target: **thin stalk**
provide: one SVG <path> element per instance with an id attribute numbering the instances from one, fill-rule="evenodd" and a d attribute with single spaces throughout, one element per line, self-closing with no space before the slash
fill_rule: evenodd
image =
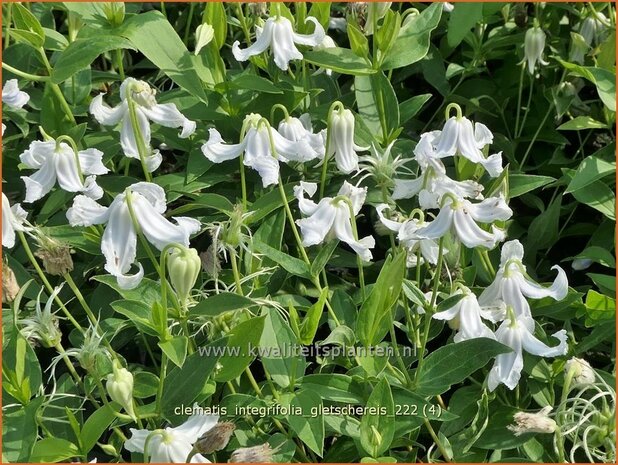
<path id="1" fill-rule="evenodd" d="M 188 39 L 190 32 L 195 8 L 195 4 L 196 3 L 192 2 L 190 4 L 187 21 L 185 29 L 184 37 L 184 41 L 185 45 L 188 45 Z"/>
<path id="2" fill-rule="evenodd" d="M 132 89 L 127 89 L 126 99 L 128 104 L 129 113 L 131 124 L 135 137 L 137 145 L 139 158 L 145 178 L 147 182 L 152 182 L 152 178 L 151 174 L 148 170 L 146 163 L 146 159 L 148 156 L 142 133 L 137 120 L 137 111 L 134 103 L 130 95 Z"/>
<path id="3" fill-rule="evenodd" d="M 28 80 L 36 82 L 46 82 L 50 80 L 50 76 L 42 76 L 36 75 L 22 71 L 9 65 L 2 61 L 2 68 L 10 72 L 11 73 Z"/>
<path id="4" fill-rule="evenodd" d="M 516 138 L 520 137 L 523 131 L 529 113 L 533 91 L 534 78 L 531 75 L 530 80 L 529 93 L 527 102 L 526 107 L 519 131 L 521 132 L 517 133 L 516 134 Z"/>
<path id="5" fill-rule="evenodd" d="M 516 113 L 516 117 L 515 136 L 517 137 L 519 133 L 520 119 L 521 104 L 523 89 L 523 81 L 525 69 L 525 64 L 521 64 L 521 69 L 519 83 L 518 97 Z"/>
<path id="6" fill-rule="evenodd" d="M 237 251 L 233 250 L 230 253 L 231 263 L 236 287 L 236 291 L 239 295 L 243 295 L 243 291 L 242 289 L 240 275 L 236 256 L 236 252 Z"/>
<path id="7" fill-rule="evenodd" d="M 240 171 L 241 182 L 242 202 L 244 211 L 248 210 L 247 209 L 247 192 L 246 181 L 244 161 L 244 155 L 242 152 L 239 157 Z"/>
<path id="8" fill-rule="evenodd" d="M 520 168 L 524 166 L 526 161 L 535 142 L 546 121 L 553 109 L 553 103 L 550 103 L 549 107 L 542 121 L 538 127 L 524 155 L 520 164 Z"/>
<path id="9" fill-rule="evenodd" d="M 10 27 L 12 19 L 12 4 L 7 2 L 6 6 L 7 10 L 6 19 L 5 19 L 7 27 L 6 30 L 6 34 L 4 44 L 4 49 L 5 51 L 8 47 L 10 42 Z"/>
<path id="10" fill-rule="evenodd" d="M 156 405 L 155 410 L 160 416 L 162 413 L 162 400 L 164 384 L 164 381 L 166 377 L 168 359 L 165 353 L 166 352 L 162 352 L 158 389 L 157 388 Z"/>
<path id="11" fill-rule="evenodd" d="M 74 116 L 71 109 L 62 92 L 58 84 L 50 83 L 50 87 L 52 91 L 57 97 L 63 110 L 70 121 L 72 123 L 75 125 L 77 124 Z M 53 70 L 45 52 L 44 48 L 39 48 L 38 51 L 48 72 L 48 75 L 51 76 Z"/>
<path id="12" fill-rule="evenodd" d="M 433 440 L 443 457 L 447 462 L 451 463 L 452 461 L 438 437 L 430 423 L 430 421 L 426 418 L 424 418 L 424 423 L 430 434 Z"/>
<path id="13" fill-rule="evenodd" d="M 125 74 L 123 60 L 123 51 L 120 49 L 115 49 L 114 52 L 116 59 L 118 72 L 120 76 L 121 80 L 125 81 Z"/>

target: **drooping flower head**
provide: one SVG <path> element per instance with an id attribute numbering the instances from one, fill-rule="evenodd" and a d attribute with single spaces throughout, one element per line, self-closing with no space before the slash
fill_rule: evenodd
<path id="1" fill-rule="evenodd" d="M 152 245 L 161 251 L 168 245 L 174 243 L 189 246 L 189 236 L 200 230 L 200 221 L 186 217 L 172 217 L 176 224 L 165 218 L 166 200 L 164 189 L 154 183 L 140 182 L 130 186 L 123 192 L 117 195 L 109 207 L 105 207 L 84 196 L 77 196 L 74 200 L 73 205 L 67 212 L 67 217 L 71 226 L 89 226 L 99 224 L 107 224 L 101 243 L 101 249 L 106 260 L 105 269 L 116 278 L 120 287 L 126 289 L 133 289 L 140 283 L 144 273 L 141 264 L 137 262 L 138 270 L 133 276 L 128 274 L 136 258 L 137 232 L 136 227 Z"/>
<path id="2" fill-rule="evenodd" d="M 354 115 L 349 109 L 345 109 L 340 102 L 335 102 L 331 107 L 329 115 L 328 136 L 328 156 L 334 155 L 338 170 L 344 174 L 348 174 L 359 170 L 359 158 L 356 151 L 368 150 L 370 147 L 363 147 L 356 145 L 354 141 L 355 125 Z"/>
<path id="3" fill-rule="evenodd" d="M 15 231 L 28 231 L 30 228 L 26 220 L 27 212 L 17 203 L 12 206 L 4 193 L 2 193 L 2 247 L 13 248 L 15 244 Z"/>
<path id="4" fill-rule="evenodd" d="M 96 175 L 104 175 L 109 171 L 102 163 L 103 154 L 100 150 L 92 148 L 79 151 L 61 137 L 56 140 L 40 141 L 35 141 L 30 144 L 29 148 L 20 155 L 20 159 L 26 168 L 37 170 L 33 175 L 21 177 L 26 186 L 26 195 L 25 202 L 30 203 L 40 199 L 50 192 L 56 183 L 64 190 L 68 192 L 78 192 L 96 200 L 102 197 L 104 191 L 96 184 Z"/>
<path id="5" fill-rule="evenodd" d="M 17 79 L 11 79 L 7 80 L 2 89 L 2 102 L 10 107 L 18 109 L 22 107 L 29 102 L 30 96 L 25 92 L 20 90 Z"/>
<path id="6" fill-rule="evenodd" d="M 543 54 L 545 46 L 546 36 L 543 30 L 536 24 L 534 26 L 526 31 L 524 45 L 524 59 L 527 63 L 527 67 L 530 74 L 534 74 L 537 63 L 544 66 L 550 64 L 543 59 Z"/>
<path id="7" fill-rule="evenodd" d="M 111 108 L 103 102 L 103 94 L 100 94 L 93 99 L 90 105 L 90 111 L 99 123 L 108 126 L 115 126 L 120 123 L 120 140 L 123 151 L 126 156 L 131 158 L 140 159 L 138 138 L 133 123 L 132 112 L 134 117 L 139 134 L 148 153 L 145 156 L 145 165 L 151 173 L 161 165 L 162 157 L 159 150 L 153 150 L 151 146 L 151 130 L 149 120 L 166 127 L 183 129 L 178 137 L 186 138 L 193 134 L 196 128 L 196 123 L 186 118 L 173 103 L 158 104 L 156 100 L 156 90 L 150 87 L 148 83 L 132 78 L 126 78 L 122 83 L 120 89 L 121 102 L 115 107 Z"/>
<path id="8" fill-rule="evenodd" d="M 325 33 L 324 29 L 316 18 L 310 16 L 306 18 L 305 22 L 311 21 L 315 27 L 313 34 L 306 35 L 296 33 L 289 19 L 281 15 L 277 15 L 266 20 L 263 28 L 256 28 L 256 41 L 249 48 L 241 49 L 239 41 L 235 41 L 232 46 L 232 52 L 237 61 L 246 61 L 251 57 L 262 53 L 270 48 L 273 55 L 275 63 L 281 70 L 286 71 L 291 60 L 301 60 L 303 57 L 302 53 L 297 49 L 295 44 L 310 46 L 314 47 L 322 43 L 324 39 Z"/>
<path id="9" fill-rule="evenodd" d="M 314 134 L 310 116 L 307 112 L 297 118 L 289 115 L 286 113 L 284 119 L 280 122 L 277 129 L 280 135 L 287 139 L 300 144 L 308 144 L 316 153 L 316 158 L 323 159 L 325 152 L 326 128 Z"/>
<path id="10" fill-rule="evenodd" d="M 302 137 L 296 141 L 288 139 L 270 126 L 265 118 L 258 114 L 250 114 L 245 117 L 241 134 L 241 141 L 237 144 L 228 144 L 224 142 L 220 133 L 212 127 L 209 131 L 209 139 L 201 148 L 203 153 L 211 162 L 218 163 L 237 158 L 243 154 L 243 164 L 257 171 L 261 178 L 264 187 L 279 183 L 279 161 L 287 162 L 292 161 L 306 162 L 320 157 L 320 152 L 313 146 L 314 138 Z"/>
<path id="11" fill-rule="evenodd" d="M 300 211 L 308 217 L 296 221 L 301 230 L 303 246 L 317 245 L 335 237 L 349 245 L 364 261 L 370 261 L 372 257 L 370 249 L 375 246 L 375 240 L 371 235 L 359 239 L 356 234 L 355 217 L 359 212 L 365 200 L 367 188 L 358 188 L 345 181 L 335 198 L 327 197 L 322 198 L 317 204 L 311 200 L 304 197 L 305 192 L 311 197 L 317 192 L 317 183 L 302 182 L 294 188 L 294 194 L 298 201 Z"/>

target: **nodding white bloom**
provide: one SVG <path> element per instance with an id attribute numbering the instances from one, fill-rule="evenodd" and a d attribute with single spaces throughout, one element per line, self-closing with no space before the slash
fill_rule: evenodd
<path id="1" fill-rule="evenodd" d="M 79 192 L 95 199 L 102 198 L 103 190 L 96 184 L 96 175 L 104 175 L 110 171 L 102 164 L 103 152 L 93 148 L 75 152 L 71 146 L 65 142 L 59 142 L 55 140 L 45 141 L 33 141 L 27 150 L 20 155 L 21 162 L 28 168 L 38 170 L 33 175 L 21 177 L 26 186 L 26 195 L 25 202 L 30 203 L 40 199 L 50 192 L 56 182 L 64 190 L 68 192 Z"/>
<path id="2" fill-rule="evenodd" d="M 394 200 L 410 198 L 418 194 L 420 207 L 426 209 L 439 208 L 442 196 L 448 193 L 458 198 L 469 198 L 483 200 L 483 186 L 471 180 L 455 181 L 446 175 L 446 168 L 438 156 L 434 142 L 441 135 L 439 130 L 422 134 L 419 142 L 414 150 L 414 158 L 421 169 L 421 174 L 415 179 L 395 179 L 392 197 Z"/>
<path id="3" fill-rule="evenodd" d="M 289 140 L 301 144 L 307 143 L 315 152 L 316 158 L 323 159 L 325 152 L 326 130 L 324 129 L 317 133 L 313 133 L 313 128 L 309 113 L 304 113 L 299 118 L 288 116 L 281 121 L 277 128 L 280 135 Z"/>
<path id="4" fill-rule="evenodd" d="M 298 34 L 293 30 L 293 26 L 289 19 L 282 16 L 276 16 L 268 19 L 261 30 L 256 35 L 256 41 L 249 48 L 241 49 L 239 41 L 235 41 L 232 46 L 232 52 L 237 61 L 246 61 L 251 57 L 262 53 L 270 47 L 273 54 L 275 63 L 281 70 L 286 71 L 290 60 L 301 60 L 303 57 L 302 53 L 297 49 L 295 44 L 310 46 L 314 47 L 322 43 L 325 35 L 325 31 L 317 19 L 310 16 L 306 18 L 305 22 L 311 21 L 315 27 L 313 34 Z"/>
<path id="5" fill-rule="evenodd" d="M 204 155 L 212 162 L 219 163 L 237 158 L 244 153 L 243 164 L 257 171 L 261 178 L 264 187 L 279 183 L 279 161 L 287 162 L 292 161 L 306 162 L 320 157 L 320 154 L 312 144 L 318 145 L 313 138 L 304 137 L 296 141 L 290 140 L 283 136 L 276 130 L 270 127 L 266 120 L 258 114 L 248 114 L 245 119 L 241 133 L 241 142 L 237 144 L 228 144 L 224 142 L 220 133 L 212 127 L 209 131 L 209 139 L 201 148 Z"/>
<path id="6" fill-rule="evenodd" d="M 374 18 L 376 22 L 377 21 L 382 18 L 386 15 L 391 6 L 392 2 L 369 2 L 366 7 L 367 9 L 367 16 L 366 21 L 364 27 L 364 31 L 365 35 L 372 35 L 374 32 L 373 28 Z"/>
<path id="7" fill-rule="evenodd" d="M 325 34 L 324 38 L 321 43 L 314 47 L 314 50 L 323 50 L 331 48 L 337 48 L 337 44 L 335 42 L 330 36 L 326 35 Z M 324 70 L 328 76 L 332 76 L 332 69 L 325 68 Z M 321 72 L 321 70 L 320 70 L 315 73 L 317 74 Z"/>
<path id="8" fill-rule="evenodd" d="M 388 219 L 384 216 L 384 210 L 391 208 L 386 204 L 379 204 L 376 208 L 380 221 L 387 228 L 392 231 L 397 233 L 397 240 L 408 249 L 407 266 L 412 267 L 417 265 L 417 251 L 421 252 L 421 259 L 433 264 L 437 264 L 439 247 L 435 240 L 431 239 L 419 239 L 416 233 L 419 229 L 425 227 L 428 223 L 421 219 L 411 218 L 401 222 L 395 221 Z"/>
<path id="9" fill-rule="evenodd" d="M 573 381 L 578 385 L 590 385 L 596 382 L 596 375 L 594 370 L 586 360 L 574 357 L 567 361 L 564 368 L 565 376 L 567 376 L 572 370 Z"/>
<path id="10" fill-rule="evenodd" d="M 527 30 L 525 35 L 524 50 L 524 59 L 527 63 L 528 70 L 530 74 L 534 74 L 537 62 L 541 65 L 547 66 L 549 63 L 542 59 L 545 46 L 546 36 L 542 29 L 535 25 L 535 26 Z"/>
<path id="11" fill-rule="evenodd" d="M 519 436 L 525 433 L 554 433 L 557 428 L 556 422 L 547 415 L 552 411 L 552 406 L 547 406 L 535 413 L 521 412 L 514 413 L 514 419 L 515 423 L 507 426 L 508 429 L 513 432 L 515 436 Z"/>
<path id="12" fill-rule="evenodd" d="M 445 320 L 450 321 L 457 320 L 458 324 L 458 331 L 454 338 L 455 343 L 471 339 L 485 337 L 485 338 L 496 339 L 493 331 L 483 322 L 482 317 L 489 319 L 487 313 L 480 306 L 474 293 L 468 287 L 462 286 L 453 295 L 462 294 L 465 296 L 451 307 L 443 311 L 434 314 L 433 318 L 440 320 Z"/>
<path id="13" fill-rule="evenodd" d="M 151 88 L 148 83 L 132 78 L 126 78 L 120 86 L 120 93 L 121 103 L 112 108 L 104 103 L 102 93 L 95 97 L 90 104 L 90 111 L 98 122 L 103 125 L 115 126 L 121 122 L 120 135 L 120 140 L 123 151 L 126 156 L 131 158 L 140 159 L 138 147 L 137 136 L 134 131 L 131 116 L 131 106 L 135 107 L 135 116 L 144 145 L 149 153 L 145 160 L 147 169 L 151 172 L 157 169 L 161 163 L 162 157 L 159 150 L 153 150 L 151 146 L 151 130 L 149 120 L 162 126 L 173 128 L 182 128 L 179 138 L 187 138 L 195 132 L 196 123 L 186 118 L 173 103 L 158 104 L 156 100 L 156 89 Z"/>
<path id="14" fill-rule="evenodd" d="M 497 355 L 495 362 L 488 376 L 488 387 L 491 392 L 501 383 L 506 385 L 511 390 L 515 388 L 520 379 L 523 366 L 523 349 L 531 354 L 544 357 L 552 357 L 565 355 L 568 349 L 566 329 L 561 330 L 551 335 L 560 341 L 556 347 L 548 346 L 534 336 L 535 322 L 530 316 L 516 316 L 510 311 L 509 317 L 504 321 L 495 333 L 497 341 L 511 348 L 512 352 L 505 353 Z"/>
<path id="15" fill-rule="evenodd" d="M 169 427 L 152 431 L 144 429 L 140 430 L 130 427 L 131 437 L 124 443 L 124 448 L 128 451 L 148 454 L 150 463 L 186 463 L 187 459 L 193 450 L 193 444 L 205 433 L 213 428 L 217 423 L 220 416 L 195 413 L 188 418 L 186 422 L 176 427 Z M 189 463 L 211 463 L 200 453 L 194 455 Z M 196 402 L 193 407 L 194 412 L 200 412 L 200 408 Z"/>
<path id="16" fill-rule="evenodd" d="M 564 299 L 568 292 L 568 282 L 566 274 L 562 268 L 555 264 L 552 268 L 557 270 L 558 275 L 550 287 L 545 288 L 533 281 L 526 273 L 526 268 L 522 263 L 524 252 L 523 245 L 517 240 L 507 241 L 502 247 L 500 266 L 492 283 L 480 294 L 479 301 L 482 307 L 495 307 L 512 306 L 516 316 L 531 317 L 531 312 L 526 297 L 536 299 L 551 297 L 558 301 Z"/>
<path id="17" fill-rule="evenodd" d="M 334 237 L 346 243 L 365 261 L 370 261 L 372 257 L 370 249 L 375 246 L 375 239 L 371 236 L 367 236 L 361 239 L 357 238 L 355 232 L 355 217 L 359 212 L 366 198 L 367 188 L 358 188 L 345 181 L 335 198 L 328 197 L 322 198 L 318 204 L 304 197 L 305 192 L 311 197 L 317 192 L 317 184 L 301 181 L 299 185 L 294 187 L 294 193 L 299 203 L 299 210 L 308 217 L 296 221 L 301 230 L 304 246 L 310 246 L 320 244 Z"/>
<path id="18" fill-rule="evenodd" d="M 578 32 L 583 38 L 585 42 L 588 46 L 592 46 L 595 44 L 600 44 L 604 34 L 608 27 L 609 21 L 605 15 L 601 12 L 595 12 L 595 14 L 587 17 L 581 22 L 578 28 Z"/>
<path id="19" fill-rule="evenodd" d="M 15 231 L 26 231 L 30 229 L 26 222 L 27 213 L 18 202 L 12 206 L 4 193 L 2 193 L 2 246 L 9 248 L 15 247 Z"/>
<path id="20" fill-rule="evenodd" d="M 329 156 L 334 155 L 337 167 L 343 174 L 348 174 L 359 169 L 359 158 L 356 152 L 369 149 L 369 147 L 364 147 L 358 146 L 354 143 L 355 121 L 353 113 L 348 109 L 340 107 L 331 111 L 328 130 L 330 139 L 328 148 Z"/>
<path id="21" fill-rule="evenodd" d="M 41 305 L 41 298 L 42 290 L 38 293 L 35 309 L 35 313 L 28 318 L 22 319 L 18 319 L 18 323 L 21 327 L 20 331 L 24 337 L 32 343 L 40 342 L 42 346 L 48 348 L 57 346 L 62 340 L 62 334 L 59 327 L 59 319 L 56 314 L 56 312 L 52 312 L 52 307 L 54 300 L 62 289 L 62 284 L 54 289 L 42 310 Z"/>
<path id="22" fill-rule="evenodd" d="M 458 114 L 448 119 L 439 134 L 436 134 L 435 138 L 429 141 L 435 148 L 435 156 L 442 158 L 452 156 L 462 156 L 474 163 L 481 164 L 491 177 L 498 177 L 503 170 L 502 163 L 502 153 L 500 152 L 486 157 L 482 150 L 493 142 L 493 133 L 483 124 L 478 122 L 474 123 L 466 117 L 462 116 L 459 107 L 455 107 Z"/>
<path id="23" fill-rule="evenodd" d="M 137 262 L 138 272 L 130 276 L 128 273 L 136 258 L 137 234 L 134 223 L 136 222 L 145 238 L 159 250 L 163 250 L 168 244 L 178 243 L 188 247 L 190 235 L 199 231 L 201 223 L 196 219 L 184 217 L 173 217 L 176 225 L 165 218 L 166 200 L 164 189 L 154 183 L 140 182 L 130 186 L 122 193 L 118 194 L 109 207 L 104 207 L 87 197 L 79 195 L 75 198 L 72 206 L 67 212 L 67 217 L 71 226 L 89 226 L 99 224 L 107 224 L 101 243 L 101 250 L 106 259 L 105 270 L 117 278 L 118 286 L 124 289 L 132 289 L 139 285 L 144 273 L 141 264 Z"/>
<path id="24" fill-rule="evenodd" d="M 503 197 L 492 197 L 475 204 L 465 199 L 458 199 L 449 194 L 443 197 L 441 210 L 433 221 L 426 226 L 417 230 L 415 234 L 418 238 L 431 239 L 439 239 L 450 231 L 465 245 L 471 249 L 480 246 L 491 249 L 498 243 L 505 239 L 505 232 L 494 225 L 491 226 L 491 233 L 480 228 L 477 223 L 491 223 L 498 220 L 504 221 L 510 218 L 513 212 L 506 203 Z"/>
<path id="25" fill-rule="evenodd" d="M 30 97 L 26 92 L 20 90 L 19 88 L 17 79 L 11 79 L 7 80 L 2 89 L 2 102 L 10 107 L 18 109 L 22 108 L 29 101 Z"/>

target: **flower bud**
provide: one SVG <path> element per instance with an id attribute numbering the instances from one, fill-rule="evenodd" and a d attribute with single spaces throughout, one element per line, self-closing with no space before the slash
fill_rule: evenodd
<path id="1" fill-rule="evenodd" d="M 552 409 L 549 405 L 536 413 L 518 412 L 514 415 L 515 423 L 507 426 L 516 436 L 526 433 L 553 433 L 557 430 L 557 425 L 555 421 L 547 416 Z"/>
<path id="2" fill-rule="evenodd" d="M 330 125 L 328 129 L 330 133 L 330 143 L 328 148 L 331 154 L 334 154 L 337 167 L 343 174 L 348 174 L 359 169 L 359 158 L 355 150 L 363 150 L 363 148 L 356 146 L 354 142 L 355 122 L 353 113 L 348 109 L 342 109 L 331 111 L 330 121 Z"/>
<path id="3" fill-rule="evenodd" d="M 528 64 L 528 70 L 530 74 L 534 74 L 535 67 L 537 62 L 543 65 L 549 64 L 543 60 L 542 57 L 545 46 L 546 35 L 540 27 L 535 26 L 529 29 L 528 29 L 525 35 L 524 49 L 525 55 L 525 60 Z"/>
<path id="4" fill-rule="evenodd" d="M 2 272 L 2 303 L 9 303 L 13 302 L 20 290 L 20 287 L 17 281 L 14 273 L 10 267 L 5 262 Z"/>
<path id="5" fill-rule="evenodd" d="M 576 384 L 583 385 L 587 385 L 595 383 L 596 379 L 595 371 L 586 360 L 574 357 L 566 362 L 565 367 L 565 375 L 567 375 L 572 369 L 573 373 L 573 379 Z"/>
<path id="6" fill-rule="evenodd" d="M 210 24 L 204 23 L 197 27 L 195 34 L 195 49 L 194 54 L 198 55 L 201 49 L 207 45 L 213 40 L 214 36 L 214 29 Z"/>
<path id="7" fill-rule="evenodd" d="M 273 450 L 268 443 L 264 443 L 264 444 L 256 446 L 238 449 L 233 452 L 228 462 L 231 463 L 272 463 Z"/>
<path id="8" fill-rule="evenodd" d="M 107 378 L 106 388 L 110 398 L 122 406 L 129 415 L 134 418 L 136 417 L 134 412 L 133 403 L 133 375 L 126 369 L 120 366 L 118 362 L 114 360 L 113 367 L 113 373 L 108 375 Z"/>
<path id="9" fill-rule="evenodd" d="M 43 266 L 46 272 L 51 275 L 60 276 L 71 272 L 74 267 L 73 261 L 71 255 L 72 251 L 69 246 L 53 239 L 49 238 L 39 238 L 40 249 L 35 252 L 35 255 L 42 260 Z"/>
<path id="10" fill-rule="evenodd" d="M 125 14 L 125 4 L 122 2 L 118 2 L 114 1 L 112 2 L 107 2 L 103 4 L 103 10 L 107 20 L 113 26 L 118 26 L 122 24 L 124 20 Z"/>
<path id="11" fill-rule="evenodd" d="M 200 272 L 201 266 L 201 260 L 196 250 L 191 248 L 182 247 L 175 247 L 167 258 L 167 268 L 171 284 L 177 294 L 180 301 L 185 303 L 188 298 L 192 289 L 196 282 Z"/>
<path id="12" fill-rule="evenodd" d="M 194 446 L 195 450 L 202 454 L 209 454 L 224 449 L 227 445 L 235 429 L 235 423 L 229 422 L 219 422 L 211 429 L 206 432 L 195 442 Z"/>

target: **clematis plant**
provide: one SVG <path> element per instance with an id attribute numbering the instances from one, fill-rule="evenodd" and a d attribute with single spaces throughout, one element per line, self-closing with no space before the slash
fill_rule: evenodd
<path id="1" fill-rule="evenodd" d="M 27 213 L 18 202 L 12 206 L 4 193 L 2 193 L 2 247 L 13 248 L 15 244 L 16 231 L 26 231 L 30 229 L 26 220 Z"/>
<path id="2" fill-rule="evenodd" d="M 144 275 L 142 264 L 137 263 L 138 271 L 132 275 L 128 274 L 136 258 L 137 237 L 138 231 L 161 252 L 168 244 L 177 243 L 188 247 L 190 235 L 200 230 L 200 222 L 194 218 L 182 217 L 173 217 L 175 224 L 165 218 L 166 200 L 164 189 L 153 183 L 139 182 L 130 186 L 123 192 L 117 195 L 109 207 L 104 207 L 88 197 L 81 195 L 75 198 L 72 206 L 67 212 L 67 217 L 71 226 L 89 226 L 101 224 L 107 224 L 101 240 L 101 250 L 106 259 L 105 270 L 117 278 L 118 286 L 124 289 L 132 289 L 139 285 Z"/>
<path id="3" fill-rule="evenodd" d="M 310 16 L 306 18 L 305 22 L 312 22 L 315 27 L 313 34 L 308 35 L 296 33 L 289 19 L 280 15 L 268 18 L 262 28 L 256 28 L 256 40 L 252 45 L 244 49 L 240 49 L 240 41 L 235 41 L 232 45 L 232 52 L 237 61 L 247 61 L 250 57 L 258 55 L 270 48 L 274 58 L 275 63 L 282 71 L 287 71 L 290 61 L 303 59 L 303 55 L 297 48 L 295 44 L 310 46 L 314 47 L 320 45 L 323 41 L 326 34 L 323 28 L 319 22 L 315 17 Z"/>
<path id="4" fill-rule="evenodd" d="M 100 124 L 108 126 L 115 126 L 120 123 L 120 140 L 123 151 L 126 156 L 140 160 L 146 173 L 155 171 L 163 161 L 159 150 L 153 150 L 151 146 L 151 131 L 149 120 L 166 127 L 183 129 L 178 137 L 186 138 L 193 134 L 196 128 L 196 123 L 186 118 L 173 103 L 159 104 L 156 100 L 156 90 L 150 87 L 146 82 L 132 78 L 126 78 L 120 86 L 120 104 L 112 108 L 104 103 L 102 93 L 96 96 L 90 104 L 90 112 Z"/>
<path id="5" fill-rule="evenodd" d="M 528 29 L 525 34 L 524 51 L 525 56 L 524 60 L 527 64 L 528 72 L 532 75 L 535 71 L 537 63 L 545 66 L 550 64 L 543 59 L 543 54 L 545 46 L 546 35 L 537 23 L 533 27 Z"/>
<path id="6" fill-rule="evenodd" d="M 64 190 L 68 192 L 78 192 L 96 200 L 102 197 L 104 191 L 96 184 L 96 175 L 104 175 L 109 171 L 102 163 L 103 154 L 100 150 L 93 148 L 79 151 L 71 138 L 62 136 L 55 140 L 39 141 L 32 142 L 27 150 L 20 155 L 20 159 L 26 168 L 38 170 L 33 175 L 21 177 L 26 186 L 26 195 L 25 202 L 30 203 L 40 199 L 50 192 L 56 182 Z"/>
<path id="7" fill-rule="evenodd" d="M 365 200 L 367 188 L 357 188 L 345 180 L 336 198 L 324 197 L 317 204 L 304 196 L 305 192 L 311 197 L 317 192 L 317 183 L 302 182 L 294 188 L 294 194 L 298 201 L 300 211 L 308 217 L 296 221 L 302 233 L 302 245 L 307 246 L 317 245 L 335 237 L 349 245 L 363 261 L 370 261 L 373 257 L 370 249 L 375 246 L 375 240 L 371 235 L 359 239 L 356 229 L 355 217 L 359 212 Z"/>

